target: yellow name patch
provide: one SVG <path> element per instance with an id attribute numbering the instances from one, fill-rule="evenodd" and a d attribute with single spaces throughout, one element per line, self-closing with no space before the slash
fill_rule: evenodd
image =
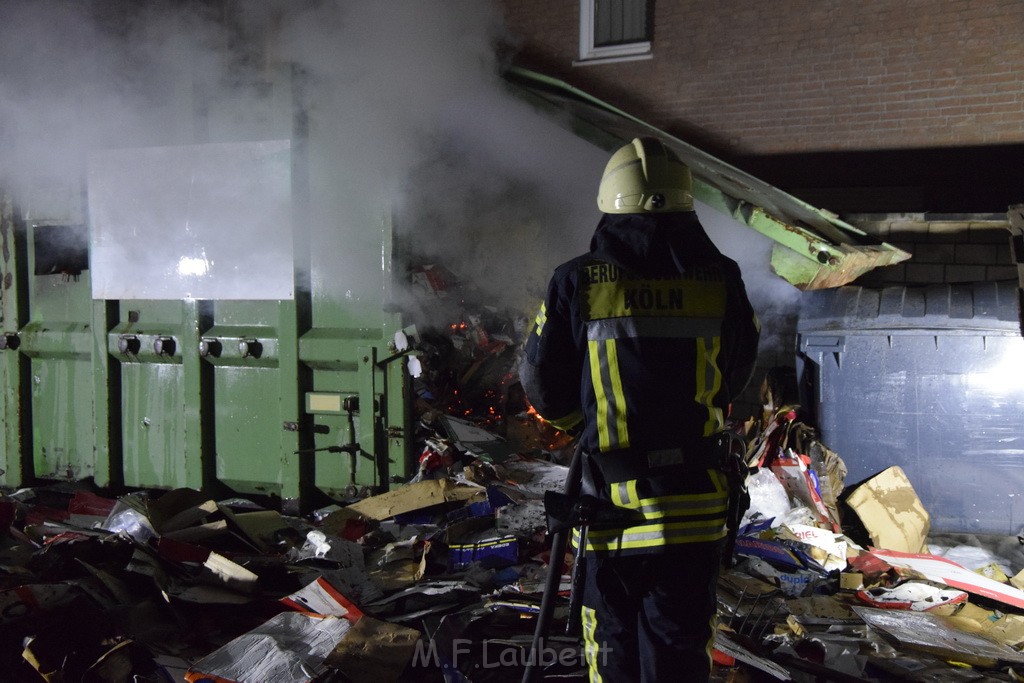
<path id="1" fill-rule="evenodd" d="M 650 316 L 655 317 L 719 317 L 725 314 L 726 290 L 724 282 L 718 273 L 701 272 L 670 279 L 635 279 L 628 276 L 619 269 L 609 264 L 596 264 L 586 267 L 584 276 L 586 309 L 584 316 L 586 320 L 598 320 L 610 318 Z"/>

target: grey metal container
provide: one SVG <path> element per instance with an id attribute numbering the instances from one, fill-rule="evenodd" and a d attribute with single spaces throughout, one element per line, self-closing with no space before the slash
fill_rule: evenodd
<path id="1" fill-rule="evenodd" d="M 1024 524 L 1024 348 L 1016 282 L 934 286 L 926 288 L 891 287 L 880 290 L 847 287 L 804 294 L 798 326 L 797 372 L 812 394 L 803 401 L 813 412 L 824 442 L 842 457 L 848 468 L 847 485 L 893 465 L 902 466 L 930 515 L 933 531 L 1016 534 Z"/>

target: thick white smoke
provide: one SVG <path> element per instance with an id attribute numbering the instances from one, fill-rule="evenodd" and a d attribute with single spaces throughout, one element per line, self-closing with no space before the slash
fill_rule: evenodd
<path id="1" fill-rule="evenodd" d="M 294 256 L 320 296 L 373 307 L 400 294 L 388 291 L 387 245 L 396 239 L 418 255 L 444 263 L 492 297 L 496 308 L 532 309 L 555 265 L 585 250 L 599 215 L 593 200 L 607 155 L 509 94 L 499 74 L 499 45 L 508 45 L 497 4 L 483 0 L 354 0 L 136 3 L 110 0 L 0 0 L 0 183 L 35 217 L 87 222 L 87 216 L 65 216 L 76 202 L 53 201 L 52 187 L 61 198 L 81 196 L 88 161 L 105 149 L 291 139 L 296 132 L 296 110 L 308 132 L 309 209 L 296 229 L 308 232 L 307 259 L 299 249 Z M 758 308 L 795 305 L 794 290 L 768 271 L 767 247 L 751 250 L 757 236 L 713 212 L 700 211 L 710 234 L 741 266 Z M 124 278 L 144 278 L 190 256 L 196 246 L 181 224 L 159 227 L 160 243 L 121 271 Z M 232 243 L 244 263 L 293 258 L 291 254 L 270 252 L 267 240 L 249 239 L 242 227 Z M 144 208 L 146 196 L 132 200 Z"/>

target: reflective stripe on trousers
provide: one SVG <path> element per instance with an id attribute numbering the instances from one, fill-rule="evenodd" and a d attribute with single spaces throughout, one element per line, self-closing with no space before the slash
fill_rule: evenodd
<path id="1" fill-rule="evenodd" d="M 588 529 L 587 551 L 601 554 L 617 554 L 630 551 L 639 552 L 663 546 L 691 543 L 719 541 L 727 535 L 726 518 L 728 507 L 728 487 L 724 473 L 708 468 L 707 474 L 714 488 L 712 492 L 670 495 L 642 498 L 637 494 L 637 479 L 611 484 L 610 500 L 618 506 L 640 511 L 644 517 L 644 523 L 623 529 Z"/>

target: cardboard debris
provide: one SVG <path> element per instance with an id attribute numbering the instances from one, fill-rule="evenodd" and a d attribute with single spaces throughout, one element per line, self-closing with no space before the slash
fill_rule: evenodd
<path id="1" fill-rule="evenodd" d="M 871 543 L 876 547 L 907 553 L 921 553 L 927 550 L 927 536 L 930 529 L 930 518 L 901 467 L 893 466 L 854 486 L 845 498 L 845 503 L 856 516 L 869 534 Z"/>
<path id="2" fill-rule="evenodd" d="M 103 523 L 116 504 L 116 500 L 100 496 L 88 491 L 81 490 L 75 491 L 68 504 L 69 522 L 78 526 L 90 528 Z M 9 522 L 3 525 L 5 529 Z"/>
<path id="3" fill-rule="evenodd" d="M 838 530 L 841 525 L 841 516 L 839 508 L 839 499 L 842 493 L 845 478 L 848 470 L 841 457 L 815 438 L 807 447 L 807 454 L 811 461 L 813 470 L 817 477 L 820 496 L 828 512 L 829 518 L 833 524 L 833 529 Z"/>
<path id="4" fill-rule="evenodd" d="M 366 570 L 354 567 L 328 568 L 313 566 L 305 567 L 301 565 L 293 569 L 298 582 L 305 584 L 322 578 L 336 588 L 346 596 L 356 605 L 366 605 L 382 598 L 384 593 L 380 586 L 372 580 Z"/>
<path id="5" fill-rule="evenodd" d="M 788 524 L 782 527 L 792 533 L 792 538 L 811 547 L 807 553 L 827 571 L 841 570 L 846 568 L 848 544 L 842 536 L 830 531 L 818 527 L 796 524 Z"/>
<path id="6" fill-rule="evenodd" d="M 984 609 L 968 602 L 961 607 L 948 621 L 965 631 L 985 634 L 994 639 L 1018 650 L 1024 645 L 1024 615 L 1014 614 L 1005 614 L 996 611 Z"/>
<path id="7" fill-rule="evenodd" d="M 509 566 L 514 564 L 518 561 L 519 546 L 516 536 L 490 533 L 478 534 L 478 539 L 473 541 L 456 543 L 449 546 L 449 566 L 452 571 L 463 569 L 474 563 L 479 563 L 488 568 Z"/>
<path id="8" fill-rule="evenodd" d="M 447 415 L 442 418 L 442 423 L 450 439 L 467 452 L 476 456 L 495 461 L 501 461 L 517 452 L 516 446 L 502 439 L 490 431 L 481 428 L 468 421 Z"/>
<path id="9" fill-rule="evenodd" d="M 748 572 L 753 576 L 774 585 L 787 595 L 791 597 L 798 597 L 810 595 L 823 581 L 822 575 L 817 572 L 802 570 L 781 571 L 777 569 L 768 562 L 751 556 L 740 566 L 743 570 Z"/>
<path id="10" fill-rule="evenodd" d="M 898 647 L 927 653 L 948 661 L 954 661 L 987 668 L 995 668 L 1001 664 L 1024 665 L 1024 655 L 1003 644 L 981 634 L 966 633 L 952 625 L 948 618 L 922 612 L 855 607 L 854 611 L 871 627 L 884 633 L 895 640 Z"/>
<path id="11" fill-rule="evenodd" d="M 1009 583 L 1013 586 L 1019 589 L 1024 590 L 1024 568 L 1022 570 L 1009 579 Z"/>
<path id="12" fill-rule="evenodd" d="M 228 522 L 222 519 L 206 523 L 187 527 L 181 529 L 168 532 L 161 535 L 161 539 L 166 539 L 175 540 L 187 543 L 200 543 L 217 539 L 228 534 L 229 530 Z"/>
<path id="13" fill-rule="evenodd" d="M 356 511 L 348 507 L 343 507 L 331 511 L 323 518 L 320 524 L 320 529 L 326 533 L 340 537 L 354 542 L 371 530 L 370 522 Z"/>
<path id="14" fill-rule="evenodd" d="M 250 593 L 255 592 L 258 578 L 256 574 L 217 553 L 211 552 L 203 564 L 204 574 L 213 583 L 244 593 Z"/>
<path id="15" fill-rule="evenodd" d="M 853 605 L 849 599 L 845 599 L 836 595 L 813 595 L 807 597 L 790 599 L 786 600 L 786 606 L 789 612 L 801 623 L 834 622 L 842 622 L 847 623 L 859 620 L 853 611 Z"/>
<path id="16" fill-rule="evenodd" d="M 429 480 L 407 485 L 376 496 L 370 497 L 348 506 L 349 510 L 374 520 L 385 520 L 401 514 L 419 510 L 444 503 L 459 501 L 464 502 L 486 500 L 485 489 L 473 486 L 458 485 L 446 479 L 440 480 Z"/>
<path id="17" fill-rule="evenodd" d="M 287 597 L 281 599 L 282 603 L 298 611 L 327 616 L 332 616 L 345 618 L 354 623 L 360 619 L 363 615 L 362 611 L 329 582 L 325 578 L 321 577 Z"/>
<path id="18" fill-rule="evenodd" d="M 1008 583 L 1009 579 L 997 563 L 990 563 L 980 568 L 973 570 L 985 577 L 1001 583 Z"/>
<path id="19" fill-rule="evenodd" d="M 414 654 L 421 635 L 420 631 L 365 616 L 358 620 L 350 631 L 327 658 L 326 664 L 341 671 L 353 683 L 390 683 L 398 680 Z"/>
<path id="20" fill-rule="evenodd" d="M 1019 651 L 1024 645 L 1024 616 L 1016 614 L 1006 614 L 1001 616 L 992 622 L 987 634 L 991 637 Z"/>
<path id="21" fill-rule="evenodd" d="M 798 454 L 791 449 L 787 449 L 785 453 L 780 455 L 771 462 L 770 469 L 783 485 L 791 499 L 796 500 L 814 513 L 816 522 L 824 528 L 838 531 L 839 527 L 831 519 L 829 511 L 822 498 L 815 475 L 809 467 L 810 461 L 807 456 Z"/>
<path id="22" fill-rule="evenodd" d="M 859 572 L 841 572 L 839 579 L 839 586 L 840 590 L 855 591 L 864 587 L 864 575 Z"/>

